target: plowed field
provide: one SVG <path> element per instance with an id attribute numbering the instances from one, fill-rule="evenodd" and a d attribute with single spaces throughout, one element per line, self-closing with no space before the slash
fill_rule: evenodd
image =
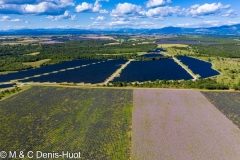
<path id="1" fill-rule="evenodd" d="M 240 130 L 209 102 L 200 92 L 196 91 L 159 90 L 149 89 L 136 89 L 134 92 L 134 98 L 133 102 L 134 106 L 133 111 L 132 158 L 134 160 L 144 159 L 148 160 L 171 159 L 181 160 L 206 159 L 216 160 L 223 159 L 234 159 L 232 160 L 240 159 Z"/>

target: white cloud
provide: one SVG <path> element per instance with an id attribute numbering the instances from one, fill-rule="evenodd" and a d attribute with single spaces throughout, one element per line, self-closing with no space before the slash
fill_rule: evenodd
<path id="1" fill-rule="evenodd" d="M 108 0 L 96 0 L 94 4 L 89 3 L 85 2 L 83 2 L 83 3 L 76 6 L 75 11 L 77 12 L 81 12 L 88 11 L 100 13 L 105 14 L 109 12 L 106 10 L 101 10 L 102 6 L 100 3 L 100 1 L 104 1 L 108 2 Z"/>
<path id="2" fill-rule="evenodd" d="M 119 3 L 114 10 L 112 10 L 110 15 L 111 15 L 113 20 L 118 20 L 123 17 L 126 19 L 130 19 L 130 18 L 134 19 L 145 18 L 152 18 L 160 20 L 163 20 L 163 17 L 171 16 L 174 14 L 179 12 L 179 7 L 171 7 L 167 6 L 161 7 L 152 8 L 146 11 L 141 7 L 141 6 L 129 3 L 122 3 L 124 4 Z"/>
<path id="3" fill-rule="evenodd" d="M 98 21 L 102 21 L 106 19 L 104 16 L 99 16 L 95 19 Z"/>
<path id="4" fill-rule="evenodd" d="M 223 5 L 220 3 L 214 3 L 210 4 L 206 3 L 207 4 L 200 5 L 198 4 L 194 5 L 187 9 L 183 9 L 181 13 L 179 14 L 182 16 L 199 17 L 208 15 L 212 15 L 218 13 L 223 9 L 231 8 L 230 7 L 230 5 Z"/>
<path id="5" fill-rule="evenodd" d="M 172 3 L 171 0 L 148 0 L 147 4 L 146 2 L 146 7 L 149 8 L 161 6 L 171 3 Z"/>
<path id="6" fill-rule="evenodd" d="M 172 7 L 167 6 L 163 7 L 159 7 L 152 9 L 148 10 L 146 13 L 146 15 L 147 17 L 158 18 L 162 19 L 164 17 L 171 16 L 179 11 L 179 7 Z"/>
<path id="7" fill-rule="evenodd" d="M 12 19 L 11 17 L 7 16 L 2 16 L 1 18 L 0 16 L 0 21 L 5 22 L 22 22 L 22 20 L 18 19 Z"/>
<path id="8" fill-rule="evenodd" d="M 104 9 L 105 10 L 100 10 L 99 13 L 104 14 L 108 14 L 109 12 L 108 11 Z"/>
<path id="9" fill-rule="evenodd" d="M 141 15 L 143 16 L 145 13 L 145 12 L 142 8 L 141 6 L 129 3 L 119 3 L 114 10 L 111 11 L 111 16 L 123 16 L 127 15 L 132 16 L 130 15 L 134 16 Z"/>
<path id="10" fill-rule="evenodd" d="M 72 0 L 18 0 L 20 1 L 14 0 L 1 0 L 0 3 L 0 14 L 42 14 L 55 15 L 60 14 L 64 12 L 66 8 L 73 6 L 74 6 L 74 2 L 73 4 Z"/>
<path id="11" fill-rule="evenodd" d="M 76 20 L 76 18 L 77 20 L 76 15 L 71 15 L 70 16 L 69 11 L 65 11 L 64 14 L 56 16 L 47 16 L 47 18 L 54 20 L 52 21 L 57 21 L 63 19 Z"/>
<path id="12" fill-rule="evenodd" d="M 86 2 L 81 3 L 83 4 L 78 5 L 75 9 L 76 12 L 80 12 L 92 10 L 93 6 L 93 5 Z"/>
<path id="13" fill-rule="evenodd" d="M 92 11 L 95 12 L 99 12 L 102 6 L 99 2 L 99 0 L 96 0 L 93 6 Z"/>
<path id="14" fill-rule="evenodd" d="M 96 18 L 91 17 L 90 20 L 102 21 L 107 19 L 103 16 L 99 16 Z M 99 22 L 98 21 L 98 23 L 99 23 Z"/>
<path id="15" fill-rule="evenodd" d="M 235 12 L 236 11 L 231 9 L 229 10 L 222 15 L 224 17 L 232 17 L 233 18 L 238 16 L 239 15 Z"/>

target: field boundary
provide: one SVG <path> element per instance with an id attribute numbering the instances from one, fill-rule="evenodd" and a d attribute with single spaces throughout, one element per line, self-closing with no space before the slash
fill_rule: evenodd
<path id="1" fill-rule="evenodd" d="M 131 59 L 124 64 L 114 73 L 107 79 L 106 80 L 103 84 L 105 84 L 105 85 L 111 81 L 120 73 L 121 73 L 121 71 L 127 67 L 133 60 L 134 59 Z"/>

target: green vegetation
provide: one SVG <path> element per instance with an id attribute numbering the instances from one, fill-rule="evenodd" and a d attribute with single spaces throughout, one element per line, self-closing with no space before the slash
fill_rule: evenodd
<path id="1" fill-rule="evenodd" d="M 33 67 L 38 67 L 38 65 L 29 64 L 29 62 L 37 63 L 40 61 L 47 59 L 51 59 L 51 61 L 46 62 L 41 65 L 46 65 L 58 63 L 65 61 L 80 59 L 130 59 L 135 58 L 138 52 L 146 52 L 153 49 L 158 46 L 155 44 L 136 44 L 132 42 L 127 41 L 120 44 L 106 45 L 105 44 L 113 43 L 117 41 L 111 40 L 71 40 L 61 44 L 46 44 L 30 45 L 32 44 L 26 45 L 6 45 L 0 46 L 0 58 L 1 56 L 0 65 L 0 71 L 15 71 L 29 69 Z"/>
<path id="2" fill-rule="evenodd" d="M 7 89 L 0 92 L 0 100 L 4 98 L 8 97 L 22 90 L 22 89 L 16 86 L 12 89 Z"/>
<path id="3" fill-rule="evenodd" d="M 234 124 L 238 126 L 239 129 L 240 127 L 240 93 L 238 92 L 202 92 L 202 94 L 206 96 L 206 98 L 210 100 L 210 102 L 214 104 L 223 114 L 227 116 L 227 118 L 231 120 Z"/>
<path id="4" fill-rule="evenodd" d="M 224 43 L 236 43 L 236 40 L 235 42 L 234 37 L 230 36 L 216 36 L 213 35 L 209 36 L 181 36 L 169 38 L 165 38 L 164 40 L 168 40 L 183 41 L 193 41 L 208 42 Z M 158 39 L 157 41 L 159 41 Z"/>
<path id="5" fill-rule="evenodd" d="M 45 59 L 41 60 L 33 62 L 26 62 L 22 64 L 25 65 L 35 67 L 40 67 L 40 66 L 48 61 L 50 61 L 50 59 Z"/>
<path id="6" fill-rule="evenodd" d="M 0 148 L 7 150 L 28 151 L 57 152 L 65 151 L 74 152 L 81 152 L 81 159 L 85 159 L 94 160 L 92 159 L 116 160 L 120 159 L 124 160 L 130 159 L 131 148 L 131 130 L 132 100 L 132 90 L 93 89 L 85 89 L 58 87 L 33 87 L 19 94 L 11 97 L 3 101 L 0 101 Z"/>
<path id="7" fill-rule="evenodd" d="M 183 55 L 191 55 L 195 54 L 193 50 L 189 45 L 181 44 L 159 44 L 158 47 L 167 50 L 167 53 L 174 56 Z"/>
<path id="8" fill-rule="evenodd" d="M 240 88 L 240 60 L 236 58 L 240 57 L 240 48 L 239 41 L 236 41 L 236 37 L 226 37 L 214 36 L 210 37 L 206 36 L 181 36 L 161 39 L 164 40 L 177 40 L 181 41 L 185 40 L 189 41 L 214 42 L 217 44 L 187 45 L 183 44 L 151 44 L 152 42 L 157 41 L 157 37 L 146 35 L 147 36 L 116 35 L 112 35 L 115 40 L 92 39 L 86 40 L 63 40 L 65 43 L 59 44 L 18 45 L 10 45 L 0 46 L 0 72 L 4 73 L 7 71 L 16 71 L 28 69 L 41 66 L 54 64 L 77 59 L 97 59 L 101 60 L 110 59 L 132 59 L 144 61 L 159 60 L 167 58 L 170 56 L 186 55 L 206 61 L 211 62 L 213 68 L 221 73 L 219 76 L 212 78 L 215 83 L 226 86 L 232 89 L 239 90 Z M 150 58 L 142 57 L 138 56 L 157 47 L 159 47 L 167 50 L 167 56 Z M 16 38 L 14 39 L 4 40 L 10 42 L 29 41 L 21 38 Z M 52 38 L 70 38 L 67 36 L 53 36 Z M 38 37 L 32 37 L 32 41 L 38 39 Z M 183 84 L 179 86 L 185 88 Z M 52 59 L 48 61 L 47 59 Z"/>
<path id="9" fill-rule="evenodd" d="M 235 43 L 224 44 L 220 44 L 202 45 L 192 45 L 194 52 L 200 56 L 215 56 L 220 57 L 235 58 L 239 58 L 240 56 L 240 44 L 235 42 Z"/>
<path id="10" fill-rule="evenodd" d="M 240 55 L 240 45 L 236 44 L 237 43 L 236 41 L 232 41 L 232 39 L 226 38 L 225 41 L 221 38 L 210 38 L 209 36 L 209 40 L 211 40 L 215 39 L 215 42 L 223 43 L 224 42 L 233 42 L 228 44 L 222 44 L 200 45 L 193 45 L 171 44 L 159 44 L 158 47 L 162 47 L 167 50 L 167 53 L 174 56 L 185 55 L 189 56 L 209 62 L 212 64 L 212 68 L 220 72 L 221 74 L 216 77 L 213 78 L 216 83 L 227 86 L 232 89 L 239 90 L 240 90 L 240 59 L 234 57 L 239 57 Z M 189 38 L 186 40 L 190 40 Z"/>
<path id="11" fill-rule="evenodd" d="M 40 52 L 36 52 L 27 54 L 25 55 L 28 55 L 34 56 L 40 54 Z"/>
<path id="12" fill-rule="evenodd" d="M 171 58 L 170 56 L 166 56 L 156 57 L 148 57 L 140 56 L 136 56 L 138 57 L 134 58 L 135 60 L 142 61 L 147 61 L 160 60 Z"/>
<path id="13" fill-rule="evenodd" d="M 212 63 L 212 68 L 220 72 L 221 74 L 215 78 L 217 82 L 223 84 L 227 85 L 231 88 L 236 90 L 240 90 L 240 60 L 236 59 L 219 57 L 204 57 L 196 56 L 194 57 L 202 60 L 207 61 Z"/>
<path id="14" fill-rule="evenodd" d="M 54 63 L 68 60 L 79 59 L 130 59 L 137 55 L 135 54 L 138 52 L 146 52 L 155 48 L 156 48 L 157 45 L 153 44 L 144 44 L 133 45 L 133 43 L 129 42 L 124 43 L 115 45 L 104 45 L 106 44 L 115 42 L 116 41 L 108 40 L 82 40 L 80 41 L 68 41 L 63 44 L 43 45 L 42 44 L 42 49 L 39 56 L 43 56 L 53 60 L 48 63 Z M 128 53 L 129 54 L 124 54 L 124 53 Z"/>
<path id="15" fill-rule="evenodd" d="M 154 88 L 177 88 L 196 89 L 201 89 L 220 90 L 228 90 L 229 88 L 229 86 L 222 84 L 218 83 L 215 79 L 207 78 L 209 79 L 201 79 L 193 81 L 192 80 L 184 81 L 177 81 L 168 80 L 170 81 L 162 80 L 157 80 L 153 82 L 148 81 L 143 83 L 134 82 L 136 83 L 128 82 L 114 82 L 111 84 L 104 85 L 104 86 L 115 87 L 123 87 L 130 86 L 135 87 Z"/>
<path id="16" fill-rule="evenodd" d="M 31 62 L 40 60 L 39 57 L 31 56 L 24 56 L 24 55 L 38 51 L 40 49 L 39 46 L 28 44 L 30 45 L 4 45 L 0 46 L 0 72 L 3 71 L 15 71 L 29 69 L 33 67 L 29 65 L 24 65 L 21 63 L 26 62 Z"/>

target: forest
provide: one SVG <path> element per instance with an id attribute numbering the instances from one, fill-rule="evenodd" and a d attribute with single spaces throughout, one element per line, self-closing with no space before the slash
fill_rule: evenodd
<path id="1" fill-rule="evenodd" d="M 197 55 L 202 56 L 216 56 L 221 57 L 236 58 L 240 58 L 240 45 L 237 43 L 229 43 L 227 44 L 220 44 L 202 45 L 191 45 L 191 46 Z"/>
<path id="2" fill-rule="evenodd" d="M 32 44 L 26 45 L 4 45 L 0 46 L 0 58 L 1 56 L 0 65 L 0 71 L 15 71 L 29 69 L 33 67 L 28 65 L 24 65 L 21 63 L 28 62 L 33 62 L 45 59 L 52 59 L 42 65 L 53 64 L 71 60 L 86 59 L 128 59 L 135 58 L 138 52 L 146 52 L 150 50 L 154 49 L 158 46 L 155 44 L 135 44 L 132 42 L 125 42 L 120 44 L 114 45 L 104 45 L 112 42 L 116 42 L 112 40 L 71 40 L 61 44 L 50 44 L 52 45 L 47 44 L 31 45 Z M 40 52 L 40 54 L 32 56 L 26 54 L 32 53 L 34 52 Z"/>

